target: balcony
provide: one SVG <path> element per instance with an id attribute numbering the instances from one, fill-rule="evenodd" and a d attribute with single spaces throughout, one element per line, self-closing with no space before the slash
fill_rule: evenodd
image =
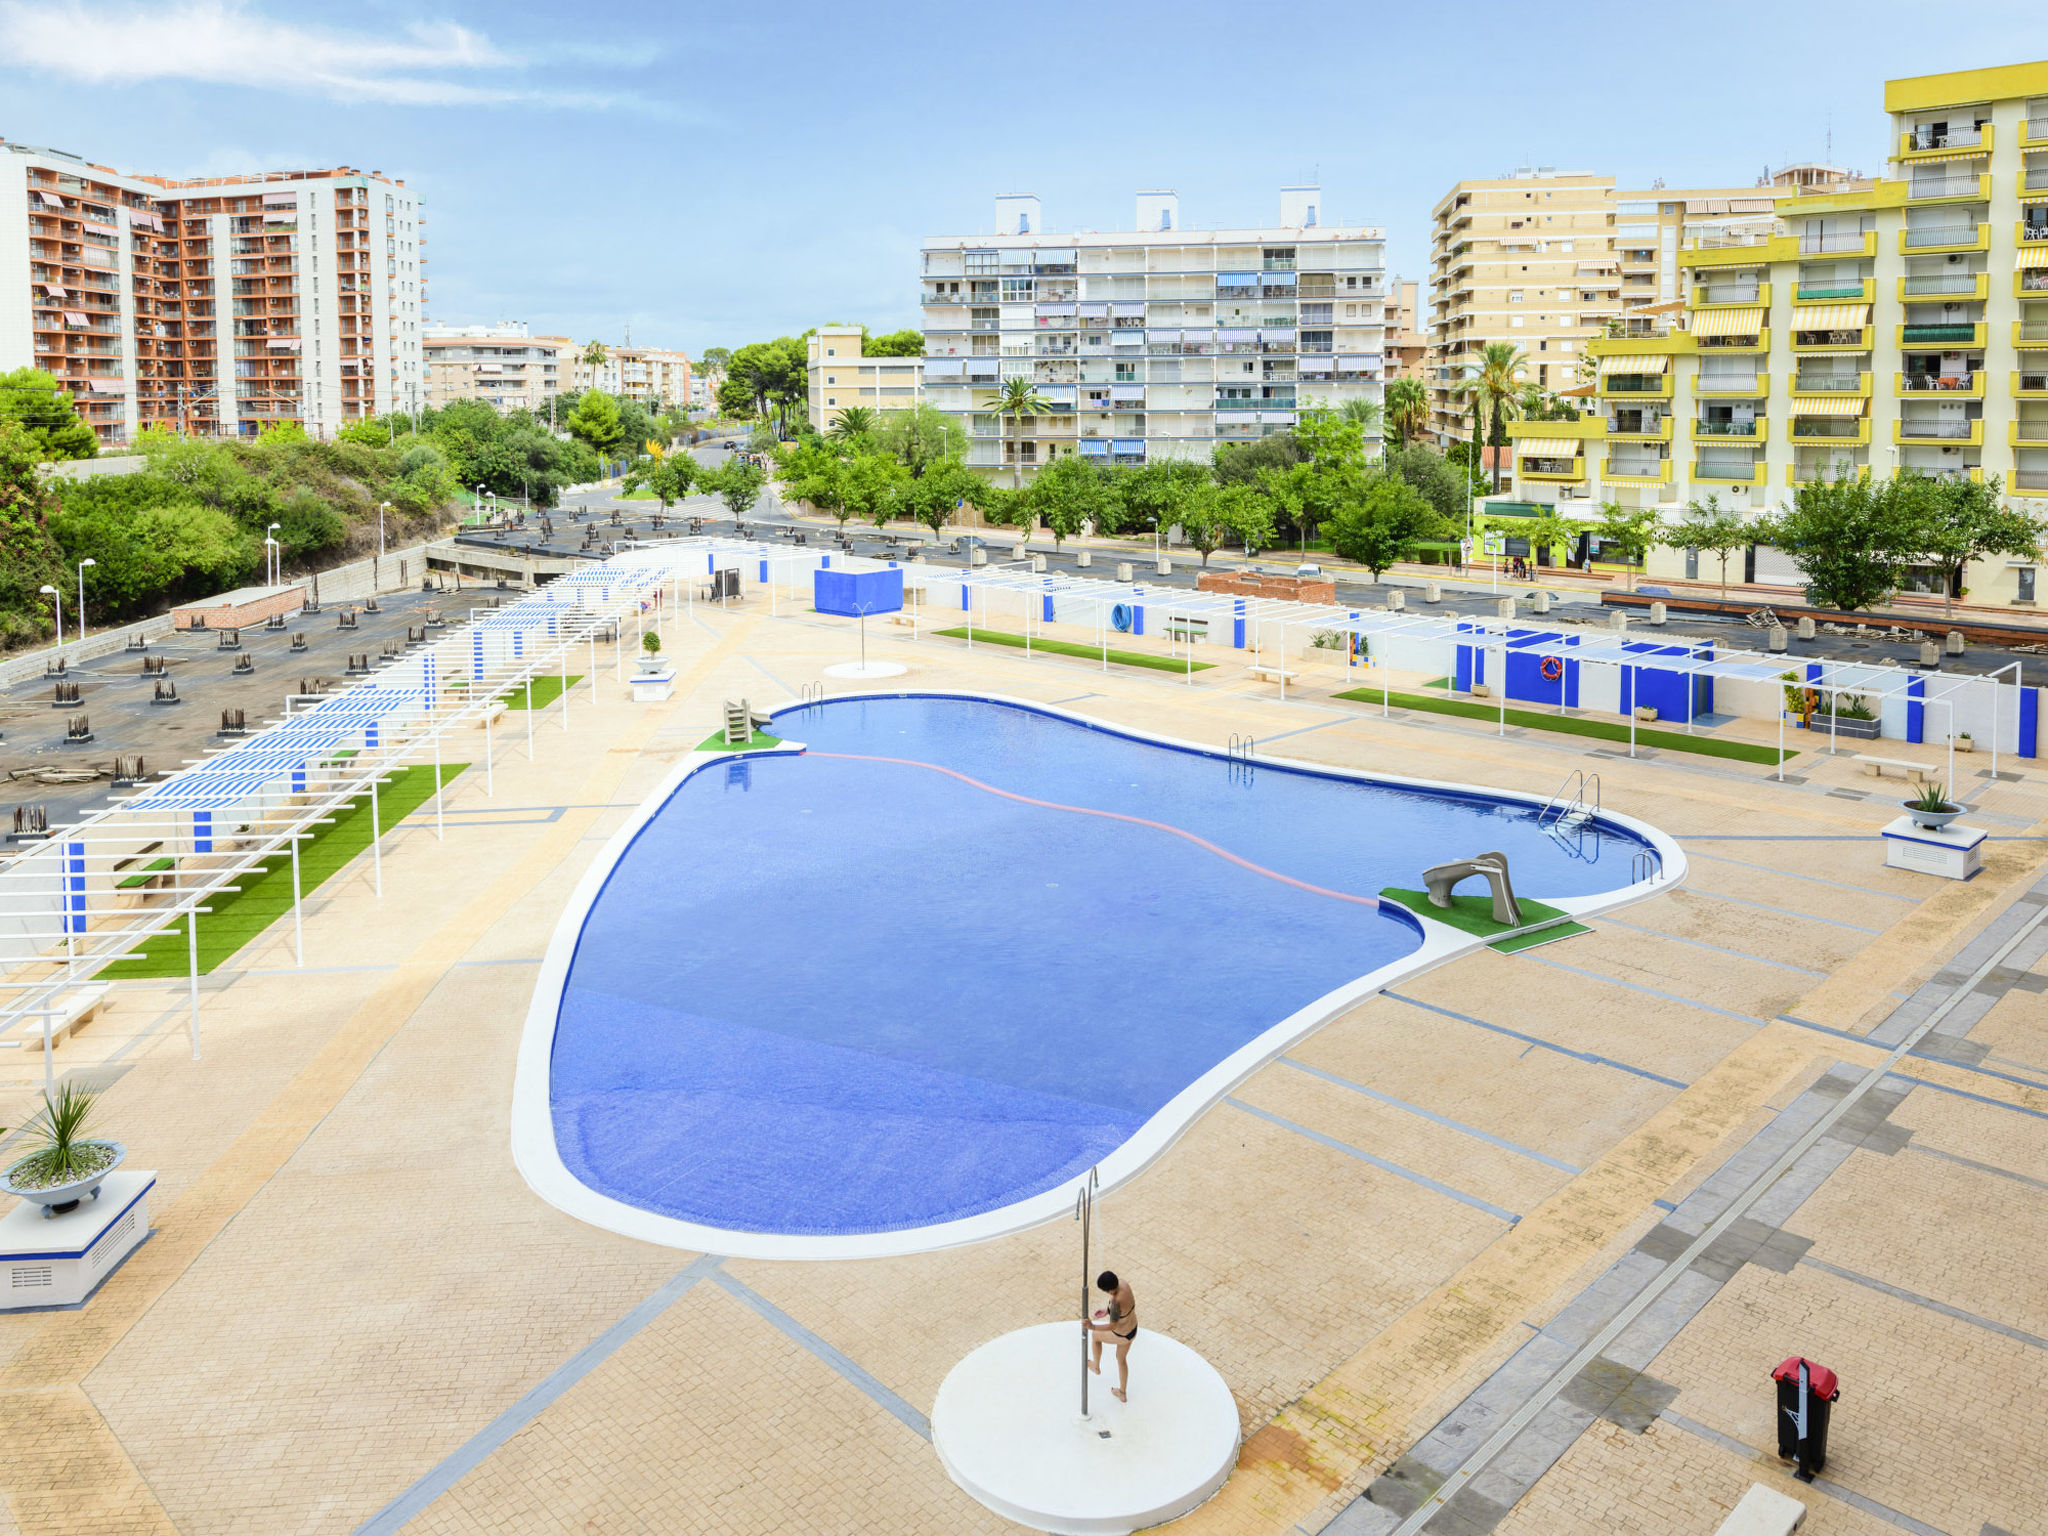
<path id="1" fill-rule="evenodd" d="M 1803 372 L 1795 375 L 1790 386 L 1793 395 L 1857 395 L 1868 399 L 1872 394 L 1872 375 L 1867 370 L 1851 374 L 1836 372 Z"/>
<path id="2" fill-rule="evenodd" d="M 2035 399 L 2048 399 L 2048 359 L 2042 359 L 2038 365 L 2030 369 L 2015 370 L 2011 375 L 2011 392 L 2016 398 Z"/>
<path id="3" fill-rule="evenodd" d="M 1768 308 L 1771 302 L 1771 284 L 1767 282 L 1753 282 L 1746 284 L 1718 284 L 1706 283 L 1694 285 L 1691 304 L 1693 308 L 1720 306 L 1762 306 Z"/>
<path id="4" fill-rule="evenodd" d="M 1733 438 L 1752 439 L 1767 436 L 1767 423 L 1759 419 L 1746 422 L 1707 420 L 1695 420 L 1692 425 L 1694 438 Z"/>
<path id="5" fill-rule="evenodd" d="M 1874 302 L 1875 279 L 1864 279 L 1859 282 L 1845 285 L 1837 283 L 1814 285 L 1801 284 L 1796 287 L 1795 300 L 1800 303 L 1831 301 L 1851 301 Z"/>
<path id="6" fill-rule="evenodd" d="M 1897 158 L 1905 161 L 1954 150 L 1980 148 L 1987 152 L 1994 148 L 1994 126 L 1988 123 L 1979 128 L 1959 126 L 1937 131 L 1928 127 L 1901 133 Z"/>
<path id="7" fill-rule="evenodd" d="M 1574 482 L 1586 479 L 1584 457 L 1559 454 L 1524 454 L 1518 458 L 1518 475 L 1525 479 L 1550 482 Z"/>
<path id="8" fill-rule="evenodd" d="M 1852 477 L 1867 466 L 1862 456 L 1851 453 L 1829 454 L 1826 458 L 1817 457 L 1787 465 L 1785 480 L 1789 487 L 1828 482 L 1844 476 Z"/>
<path id="9" fill-rule="evenodd" d="M 2010 493 L 2032 496 L 2048 496 L 2048 470 L 2026 469 L 2015 469 L 2007 480 L 2007 488 Z"/>
<path id="10" fill-rule="evenodd" d="M 1827 255 L 1859 255 L 1874 259 L 1876 252 L 1876 231 L 1872 230 L 1857 233 L 1803 234 L 1798 237 L 1797 252 L 1798 256 Z"/>
<path id="11" fill-rule="evenodd" d="M 1982 323 L 1972 324 L 1905 324 L 1897 327 L 1898 346 L 1905 349 L 1932 349 L 1936 350 L 1981 349 L 1986 345 L 1988 326 Z"/>
<path id="12" fill-rule="evenodd" d="M 1672 378 L 1668 373 L 1660 375 L 1640 374 L 1613 374 L 1602 377 L 1598 383 L 1598 393 L 1602 395 L 1624 395 L 1634 397 L 1652 397 L 1668 400 L 1672 397 Z"/>
<path id="13" fill-rule="evenodd" d="M 1991 195 L 1991 175 L 1987 172 L 1975 175 L 1951 175 L 1945 176 L 1915 175 L 1908 181 L 1907 200 L 1913 203 L 1948 201 L 1989 202 Z"/>
<path id="14" fill-rule="evenodd" d="M 1792 349 L 1795 353 L 1868 353 L 1874 346 L 1874 326 L 1865 328 L 1835 331 L 1797 331 L 1793 332 Z"/>
<path id="15" fill-rule="evenodd" d="M 1948 297 L 1963 301 L 1984 301 L 1988 299 L 1989 273 L 1942 273 L 1916 276 L 1902 276 L 1897 281 L 1897 294 L 1900 301 L 1933 297 Z"/>
<path id="16" fill-rule="evenodd" d="M 1695 396 L 1725 398 L 1761 398 L 1768 395 L 1770 386 L 1770 374 L 1760 372 L 1752 376 L 1719 376 L 1702 374 L 1694 381 Z"/>
<path id="17" fill-rule="evenodd" d="M 1981 446 L 1983 439 L 1983 420 L 1979 418 L 1967 421 L 1922 420 L 1916 421 L 1901 420 L 1893 424 L 1893 442 L 1900 445 Z"/>
<path id="18" fill-rule="evenodd" d="M 2048 419 L 2036 420 L 2016 420 L 2008 423 L 2008 443 L 2012 448 L 2048 448 Z"/>
<path id="19" fill-rule="evenodd" d="M 1610 454 L 1602 471 L 1601 480 L 1611 484 L 1648 486 L 1671 484 L 1673 462 L 1670 458 L 1620 457 Z"/>
<path id="20" fill-rule="evenodd" d="M 1696 347 L 1702 353 L 1764 353 L 1770 350 L 1771 331 L 1766 327 L 1752 334 L 1696 336 Z"/>
<path id="21" fill-rule="evenodd" d="M 2017 348 L 2032 350 L 2048 348 L 2048 321 L 2038 320 L 2021 320 L 2012 322 L 2012 344 Z"/>
<path id="22" fill-rule="evenodd" d="M 1989 223 L 1949 224 L 1927 227 L 1902 229 L 1898 233 L 1898 248 L 1903 253 L 1955 253 L 1973 251 L 1989 251 Z"/>
<path id="23" fill-rule="evenodd" d="M 1690 479 L 1696 483 L 1739 485 L 1761 485 L 1765 483 L 1766 463 L 1759 458 L 1746 468 L 1730 463 L 1694 462 Z"/>
<path id="24" fill-rule="evenodd" d="M 1871 425 L 1868 419 L 1811 417 L 1794 417 L 1791 436 L 1796 446 L 1815 445 L 1868 446 L 1871 436 Z"/>
<path id="25" fill-rule="evenodd" d="M 1607 432 L 1609 440 L 1615 442 L 1655 442 L 1668 443 L 1672 441 L 1674 416 L 1664 415 L 1650 422 L 1638 421 L 1625 430 L 1618 420 L 1609 420 Z"/>
<path id="26" fill-rule="evenodd" d="M 1895 375 L 1895 393 L 1902 395 L 1938 394 L 1981 399 L 1984 394 L 1984 371 L 1978 369 L 1959 374 L 1917 373 L 1899 373 Z"/>
<path id="27" fill-rule="evenodd" d="M 2024 297 L 2035 294 L 2048 295 L 2048 268 L 2019 269 L 2015 274 L 2014 289 L 2015 297 Z"/>

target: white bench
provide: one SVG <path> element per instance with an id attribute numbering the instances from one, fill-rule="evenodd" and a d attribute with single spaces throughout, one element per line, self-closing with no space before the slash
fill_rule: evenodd
<path id="1" fill-rule="evenodd" d="M 1717 1529 L 1716 1536 L 1790 1536 L 1803 1521 L 1806 1507 L 1802 1502 L 1759 1484 L 1752 1484 L 1735 1508 Z"/>
<path id="2" fill-rule="evenodd" d="M 899 611 L 891 615 L 891 623 L 901 626 L 907 626 L 915 628 L 917 624 L 917 616 L 911 611 Z"/>
<path id="3" fill-rule="evenodd" d="M 1861 766 L 1866 775 L 1881 778 L 1887 769 L 1896 770 L 1913 783 L 1920 784 L 1938 777 L 1938 770 L 1925 765 L 1905 760 L 1885 758 L 1872 755 L 1858 755 L 1852 760 Z"/>
<path id="4" fill-rule="evenodd" d="M 1296 681 L 1300 677 L 1299 673 L 1277 665 L 1254 664 L 1247 667 L 1247 673 L 1254 679 L 1271 682 L 1281 682 Z"/>
<path id="5" fill-rule="evenodd" d="M 110 993 L 112 987 L 106 983 L 88 983 L 58 992 L 46 1005 L 57 1010 L 49 1019 L 51 1041 L 57 1042 L 92 1019 Z M 44 1031 L 45 1017 L 38 1013 L 30 1016 L 20 1032 L 40 1044 Z"/>

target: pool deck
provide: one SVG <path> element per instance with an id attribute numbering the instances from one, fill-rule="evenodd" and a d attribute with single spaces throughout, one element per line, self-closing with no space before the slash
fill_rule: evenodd
<path id="1" fill-rule="evenodd" d="M 1963 885 L 1885 868 L 1877 831 L 1897 810 L 1847 759 L 1801 755 L 1786 770 L 1667 753 L 1633 762 L 1595 742 L 1333 701 L 1341 675 L 1309 676 L 1284 704 L 1233 662 L 1181 679 L 868 627 L 868 654 L 909 664 L 904 686 L 996 691 L 1191 740 L 1252 734 L 1269 755 L 1546 793 L 1576 767 L 1601 773 L 1606 803 L 1676 835 L 1692 865 L 1687 883 L 1538 951 L 1471 954 L 1358 1007 L 1252 1077 L 1097 1211 L 1097 1257 L 1134 1277 L 1144 1322 L 1199 1349 L 1236 1391 L 1247 1442 L 1232 1481 L 1177 1532 L 1385 1533 L 1519 1409 L 1528 1425 L 1429 1527 L 1432 1531 L 1710 1533 L 1753 1480 L 1807 1500 L 1807 1534 L 2044 1532 L 2048 1241 L 2048 768 L 1976 755 L 1961 782 L 1987 842 L 1984 874 Z M 105 1086 L 105 1128 L 159 1175 L 154 1234 L 81 1310 L 0 1316 L 0 1533 L 965 1532 L 1012 1530 L 946 1480 L 924 1423 L 945 1371 L 988 1337 L 1071 1309 L 1076 1256 L 1070 1223 L 933 1255 L 816 1265 L 721 1259 L 651 1247 L 575 1222 L 529 1192 L 508 1156 L 513 1061 L 537 964 L 578 876 L 641 797 L 704 737 L 726 697 L 773 708 L 853 651 L 852 625 L 807 614 L 770 619 L 760 600 L 670 621 L 675 699 L 634 706 L 609 670 L 537 719 L 532 763 L 519 730 L 498 731 L 494 798 L 477 766 L 451 785 L 444 841 L 425 810 L 388 837 L 381 901 L 361 860 L 319 889 L 296 970 L 286 924 L 202 980 L 203 1060 L 189 1059 L 182 982 L 123 982 L 58 1063 Z M 1775 1462 L 1770 1367 L 1796 1353 L 1835 1368 L 1845 1384 L 1822 1484 L 1800 1487 Z M 42 1065 L 30 1049 L 0 1053 L 0 1124 L 23 1119 Z M 1019 934 L 1056 966 L 1058 934 Z M 803 914 L 762 913 L 798 943 Z"/>

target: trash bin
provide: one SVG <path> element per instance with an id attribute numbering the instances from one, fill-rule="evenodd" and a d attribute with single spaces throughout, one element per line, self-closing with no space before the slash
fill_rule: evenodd
<path id="1" fill-rule="evenodd" d="M 1824 1469 L 1832 1403 L 1839 1398 L 1839 1381 L 1832 1370 L 1801 1357 L 1790 1357 L 1771 1373 L 1777 1388 L 1778 1456 L 1796 1464 L 1798 1480 L 1809 1482 Z"/>

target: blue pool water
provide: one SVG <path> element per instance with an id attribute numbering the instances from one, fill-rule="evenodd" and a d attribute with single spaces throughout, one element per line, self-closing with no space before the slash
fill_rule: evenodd
<path id="1" fill-rule="evenodd" d="M 793 1234 L 868 1233 L 928 1225 L 993 1210 L 1055 1187 L 1103 1159 L 1190 1082 L 1295 1010 L 1417 947 L 1416 926 L 1368 900 L 1385 885 L 1416 886 L 1423 866 L 1493 848 L 1507 852 L 1520 893 L 1539 898 L 1595 893 L 1627 885 L 1633 834 L 1595 826 L 1568 853 L 1535 827 L 1531 813 L 1479 798 L 1375 786 L 1260 766 L 1255 770 L 980 700 L 908 697 L 811 705 L 779 714 L 775 732 L 808 745 L 807 754 L 718 763 L 684 781 L 619 860 L 583 925 L 560 1004 L 549 1087 L 561 1159 L 586 1186 L 636 1207 L 724 1229 Z"/>

